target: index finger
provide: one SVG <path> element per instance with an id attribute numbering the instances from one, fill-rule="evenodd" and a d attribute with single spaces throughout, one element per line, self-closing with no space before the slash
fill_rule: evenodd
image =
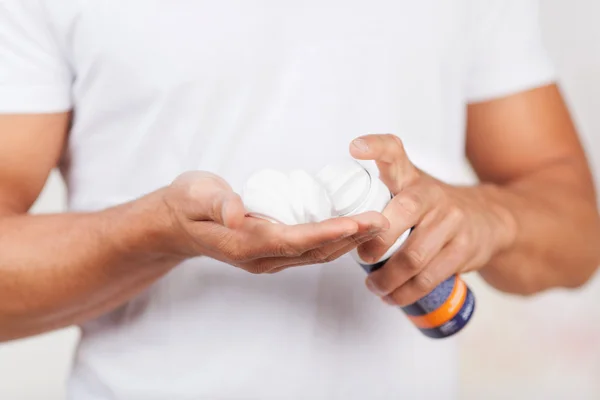
<path id="1" fill-rule="evenodd" d="M 388 221 L 382 214 L 373 212 L 350 217 L 342 217 L 330 219 L 322 222 L 296 225 L 285 225 L 273 224 L 269 226 L 262 226 L 269 231 L 264 233 L 263 239 L 267 242 L 264 248 L 271 252 L 270 256 L 298 257 L 305 253 L 332 243 L 344 240 L 351 240 L 351 237 L 357 234 L 371 232 L 378 232 L 385 229 L 390 225 Z"/>
<path id="2" fill-rule="evenodd" d="M 419 175 L 418 169 L 412 164 L 405 151 L 404 146 L 401 140 L 398 136 L 391 134 L 374 134 L 362 136 L 356 139 L 350 144 L 350 152 L 353 157 L 360 160 L 374 160 L 380 172 L 380 178 L 392 192 L 393 194 L 397 194 L 404 187 L 417 179 Z"/>

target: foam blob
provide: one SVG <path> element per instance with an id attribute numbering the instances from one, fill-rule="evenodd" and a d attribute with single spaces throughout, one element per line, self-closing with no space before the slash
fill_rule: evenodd
<path id="1" fill-rule="evenodd" d="M 257 172 L 248 179 L 242 191 L 242 199 L 249 215 L 270 220 L 276 222 L 291 225 L 322 221 L 332 217 L 332 206 L 326 190 L 313 176 L 302 170 L 294 170 L 288 174 L 278 171 L 268 169 Z"/>

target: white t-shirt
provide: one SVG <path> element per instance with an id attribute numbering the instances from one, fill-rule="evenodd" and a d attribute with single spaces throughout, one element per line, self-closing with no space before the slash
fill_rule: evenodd
<path id="1" fill-rule="evenodd" d="M 553 74 L 542 47 L 537 24 L 537 2 L 529 0 L 309 0 L 208 0 L 0 0 L 0 113 L 60 112 L 74 108 L 74 122 L 61 167 L 69 188 L 69 205 L 72 210 L 98 210 L 136 198 L 165 185 L 185 170 L 209 170 L 226 178 L 237 190 L 249 174 L 262 167 L 316 169 L 345 152 L 351 139 L 365 133 L 397 133 L 404 141 L 409 155 L 419 167 L 448 182 L 465 181 L 464 139 L 466 103 L 508 95 L 553 81 Z M 457 391 L 457 355 L 454 339 L 437 341 L 423 337 L 398 310 L 386 306 L 364 288 L 364 272 L 347 257 L 328 265 L 298 268 L 271 276 L 256 276 L 204 257 L 186 262 L 130 303 L 84 326 L 69 386 L 70 400 L 174 400 L 324 400 L 455 399 Z"/>

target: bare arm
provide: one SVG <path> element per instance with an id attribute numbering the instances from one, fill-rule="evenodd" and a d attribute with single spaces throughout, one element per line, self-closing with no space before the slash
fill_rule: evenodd
<path id="1" fill-rule="evenodd" d="M 26 213 L 41 191 L 50 171 L 58 161 L 68 130 L 70 114 L 0 116 L 0 250 L 0 341 L 34 334 L 86 320 L 117 306 L 137 293 L 155 279 L 168 271 L 177 261 L 176 257 L 151 252 L 152 233 L 165 230 L 167 221 L 143 218 L 144 214 L 159 206 L 156 196 L 131 204 L 98 213 L 30 216 Z M 143 268 L 134 266 L 143 263 Z"/>
<path id="2" fill-rule="evenodd" d="M 496 255 L 480 272 L 488 283 L 504 291 L 527 294 L 557 286 L 576 287 L 586 282 L 600 263 L 600 224 L 592 176 L 583 150 L 567 109 L 556 86 L 549 86 L 499 100 L 471 105 L 468 112 L 467 155 L 482 182 L 494 184 L 487 187 L 486 194 L 490 199 L 509 210 L 517 224 L 516 238 L 510 247 Z"/>
<path id="3" fill-rule="evenodd" d="M 130 203 L 93 213 L 69 213 L 53 215 L 28 215 L 27 211 L 39 194 L 50 171 L 56 164 L 64 144 L 69 124 L 69 114 L 53 115 L 0 116 L 0 341 L 23 337 L 82 322 L 115 308 L 133 297 L 184 259 L 197 256 L 208 256 L 254 273 L 276 272 L 289 267 L 330 261 L 348 252 L 388 225 L 384 217 L 375 213 L 349 218 L 342 218 L 315 224 L 286 227 L 245 217 L 242 201 L 221 178 L 205 172 L 186 173 L 169 186 Z"/>

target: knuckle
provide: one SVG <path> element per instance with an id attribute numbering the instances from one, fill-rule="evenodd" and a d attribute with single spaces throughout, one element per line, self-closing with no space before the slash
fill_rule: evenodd
<path id="1" fill-rule="evenodd" d="M 424 267 L 425 261 L 425 253 L 423 249 L 417 248 L 409 248 L 405 253 L 405 257 L 406 265 L 410 271 L 415 272 L 420 271 Z"/>
<path id="2" fill-rule="evenodd" d="M 245 268 L 246 271 L 252 275 L 261 275 L 265 273 L 263 270 L 254 266 L 250 267 Z"/>
<path id="3" fill-rule="evenodd" d="M 283 271 L 287 269 L 287 267 L 279 267 L 267 271 L 264 273 L 271 275 L 276 274 Z"/>
<path id="4" fill-rule="evenodd" d="M 218 248 L 226 254 L 227 254 L 227 257 L 233 261 L 240 262 L 245 261 L 247 252 L 243 246 L 236 240 L 232 234 L 228 233 L 222 235 L 219 239 L 218 244 Z"/>
<path id="5" fill-rule="evenodd" d="M 212 190 L 216 187 L 223 189 L 229 187 L 228 183 L 220 177 L 211 173 L 200 171 L 190 171 L 182 174 L 174 180 L 171 186 L 177 189 L 179 193 L 181 193 L 186 200 L 194 200 L 203 197 L 208 190 Z"/>
<path id="6" fill-rule="evenodd" d="M 178 188 L 188 188 L 192 182 L 196 181 L 197 180 L 198 172 L 196 171 L 188 171 L 183 173 L 176 177 L 173 181 L 170 186 Z"/>
<path id="7" fill-rule="evenodd" d="M 385 296 L 386 294 L 391 293 L 394 289 L 391 284 L 390 279 L 387 278 L 387 274 L 383 270 L 379 270 L 369 275 L 369 283 L 370 281 L 369 287 L 373 292 L 381 296 Z"/>
<path id="8" fill-rule="evenodd" d="M 422 204 L 422 200 L 418 194 L 409 192 L 402 195 L 397 196 L 397 201 L 404 211 L 410 216 L 415 216 L 421 208 Z"/>
<path id="9" fill-rule="evenodd" d="M 386 297 L 386 303 L 390 304 L 391 305 L 400 306 L 400 307 L 408 305 L 411 302 L 407 301 L 406 289 L 404 288 L 399 288 L 392 293 Z"/>
<path id="10" fill-rule="evenodd" d="M 235 262 L 243 262 L 247 260 L 247 258 L 243 251 L 239 249 L 233 248 L 228 251 L 228 255 L 229 259 Z"/>
<path id="11" fill-rule="evenodd" d="M 454 243 L 454 247 L 456 252 L 460 254 L 464 253 L 468 251 L 470 246 L 470 241 L 469 237 L 465 234 L 460 234 L 455 238 Z"/>
<path id="12" fill-rule="evenodd" d="M 263 244 L 265 250 L 265 254 L 277 257 L 282 257 L 291 258 L 298 257 L 302 253 L 297 245 L 287 236 L 272 232 L 264 235 Z"/>
<path id="13" fill-rule="evenodd" d="M 454 222 L 455 223 L 459 223 L 464 220 L 465 216 L 465 214 L 463 210 L 458 207 L 454 206 L 453 206 L 451 207 L 450 207 L 447 213 L 447 218 Z"/>
<path id="14" fill-rule="evenodd" d="M 414 285 L 417 291 L 424 294 L 430 293 L 435 287 L 435 282 L 431 273 L 426 271 L 424 271 L 413 278 Z"/>
<path id="15" fill-rule="evenodd" d="M 334 262 L 332 261 L 334 261 L 341 257 L 341 254 L 340 254 L 333 253 L 328 255 L 323 259 L 324 263 Z"/>
<path id="16" fill-rule="evenodd" d="M 431 190 L 432 198 L 439 202 L 446 202 L 448 199 L 448 194 L 446 190 L 440 185 L 436 184 L 431 184 L 433 185 L 429 185 Z"/>
<path id="17" fill-rule="evenodd" d="M 387 137 L 392 140 L 395 145 L 397 150 L 402 152 L 403 154 L 404 152 L 404 146 L 403 142 L 397 135 L 393 134 L 387 134 Z"/>
<path id="18" fill-rule="evenodd" d="M 191 200 L 197 199 L 201 197 L 202 196 L 202 192 L 204 189 L 204 185 L 197 181 L 192 181 L 194 182 L 188 182 L 184 185 L 185 189 L 184 194 L 186 199 Z"/>
<path id="19" fill-rule="evenodd" d="M 251 274 L 258 275 L 264 274 L 270 271 L 272 268 L 271 264 L 270 264 L 268 259 L 260 259 L 253 262 L 251 267 L 248 270 Z"/>
<path id="20" fill-rule="evenodd" d="M 477 267 L 482 267 L 486 265 L 490 262 L 491 258 L 491 256 L 487 255 L 488 254 L 477 252 L 479 253 L 475 253 L 471 261 L 469 262 L 464 262 L 461 266 L 462 268 Z"/>
<path id="21" fill-rule="evenodd" d="M 260 268 L 253 265 L 253 266 L 243 268 L 247 271 L 247 272 L 253 275 L 260 275 L 264 273 Z"/>
<path id="22" fill-rule="evenodd" d="M 301 255 L 301 251 L 295 246 L 291 244 L 287 243 L 277 243 L 275 244 L 276 254 L 283 257 L 291 258 L 296 257 L 297 257 Z"/>
<path id="23" fill-rule="evenodd" d="M 210 173 L 200 172 L 196 173 L 192 173 L 187 179 L 188 185 L 198 191 L 206 189 L 207 185 L 225 186 L 227 185 L 223 179 L 217 176 Z"/>
<path id="24" fill-rule="evenodd" d="M 310 259 L 315 261 L 318 262 L 323 263 L 327 262 L 328 258 L 330 255 L 326 253 L 321 249 L 315 249 L 310 251 Z"/>

